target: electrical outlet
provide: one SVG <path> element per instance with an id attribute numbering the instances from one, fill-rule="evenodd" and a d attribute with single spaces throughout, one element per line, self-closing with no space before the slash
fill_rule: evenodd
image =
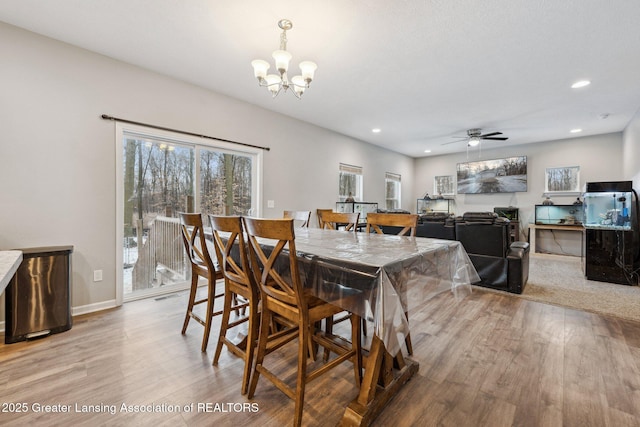
<path id="1" fill-rule="evenodd" d="M 98 282 L 103 280 L 103 271 L 101 270 L 94 270 L 93 274 L 93 278 L 94 282 Z"/>
<path id="2" fill-rule="evenodd" d="M 270 208 L 274 208 L 275 206 L 275 201 L 273 200 L 268 200 L 267 203 L 267 207 Z"/>

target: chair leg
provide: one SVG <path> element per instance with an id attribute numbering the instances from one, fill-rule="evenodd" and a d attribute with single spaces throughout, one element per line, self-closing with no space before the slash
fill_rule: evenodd
<path id="1" fill-rule="evenodd" d="M 223 313 L 222 311 L 220 330 L 213 360 L 212 365 L 216 366 L 218 362 L 222 349 L 228 328 L 231 309 L 232 298 L 236 296 L 227 290 L 229 289 L 225 286 L 225 291 L 223 307 Z"/>
<path id="2" fill-rule="evenodd" d="M 312 324 L 310 334 L 308 337 L 309 356 L 314 362 L 317 360 L 317 356 L 319 345 L 312 339 L 312 335 L 314 334 L 316 330 L 321 330 L 322 326 L 322 321 L 317 321 L 314 326 Z"/>
<path id="3" fill-rule="evenodd" d="M 250 385 L 247 397 L 251 400 L 254 396 L 260 374 L 260 370 L 262 366 L 266 352 L 267 342 L 272 319 L 269 311 L 263 307 L 261 314 L 261 317 L 256 358 L 251 377 Z"/>
<path id="4" fill-rule="evenodd" d="M 298 365 L 295 406 L 294 421 L 293 426 L 300 426 L 302 422 L 302 418 L 304 403 L 304 397 L 306 381 L 307 355 L 307 345 L 310 339 L 309 326 L 301 324 L 299 327 L 299 333 L 298 337 L 299 341 L 298 346 Z"/>
<path id="5" fill-rule="evenodd" d="M 325 318 L 325 331 L 327 335 L 331 335 L 333 332 L 334 318 L 335 317 L 332 316 Z M 330 351 L 328 348 L 324 348 L 323 361 L 327 362 L 330 356 Z"/>
<path id="6" fill-rule="evenodd" d="M 256 341 L 258 334 L 258 322 L 257 301 L 250 300 L 249 309 L 249 314 L 247 342 L 247 346 L 245 352 L 245 365 L 243 375 L 241 394 L 247 394 L 250 380 L 251 373 L 256 345 Z"/>
<path id="7" fill-rule="evenodd" d="M 191 315 L 193 309 L 197 291 L 198 275 L 193 273 L 192 272 L 191 285 L 188 304 L 186 313 L 183 325 L 182 332 L 183 336 L 186 332 L 187 328 Z"/>
<path id="8" fill-rule="evenodd" d="M 206 313 L 204 333 L 201 349 L 202 352 L 206 352 L 207 347 L 210 333 L 213 316 L 215 301 L 215 297 L 216 283 L 215 278 L 210 278 L 208 285 L 208 293 Z"/>
<path id="9" fill-rule="evenodd" d="M 363 372 L 362 371 L 362 362 L 361 339 L 361 334 L 362 332 L 361 327 L 363 323 L 361 317 L 351 313 L 352 341 L 352 348 L 355 352 L 353 363 L 354 367 L 354 372 L 356 383 L 359 388 L 361 384 Z"/>

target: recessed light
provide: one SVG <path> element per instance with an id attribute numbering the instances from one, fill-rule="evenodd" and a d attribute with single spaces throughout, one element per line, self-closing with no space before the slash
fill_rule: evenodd
<path id="1" fill-rule="evenodd" d="M 374 133 L 380 133 L 381 131 L 381 129 L 379 128 L 373 128 L 372 131 Z"/>
<path id="2" fill-rule="evenodd" d="M 581 88 L 590 85 L 591 82 L 588 80 L 580 80 L 582 81 L 578 81 L 573 84 L 572 84 L 571 88 L 577 89 L 575 88 Z"/>
<path id="3" fill-rule="evenodd" d="M 423 151 L 426 153 L 431 153 L 431 150 L 429 149 Z"/>
<path id="4" fill-rule="evenodd" d="M 582 132 L 582 129 L 577 128 L 575 129 L 570 130 L 570 133 L 577 133 Z"/>

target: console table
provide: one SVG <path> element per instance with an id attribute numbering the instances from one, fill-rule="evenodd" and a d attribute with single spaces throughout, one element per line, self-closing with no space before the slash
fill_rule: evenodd
<path id="1" fill-rule="evenodd" d="M 570 256 L 578 256 L 582 257 L 584 254 L 584 227 L 573 225 L 562 225 L 540 224 L 529 224 L 529 232 L 530 252 L 531 256 L 543 254 L 563 256 L 569 255 Z M 549 230 L 552 232 L 555 230 L 574 232 L 580 234 L 580 254 L 559 254 L 543 252 L 538 252 L 537 247 L 536 235 L 537 230 Z"/>
<path id="2" fill-rule="evenodd" d="M 0 294 L 2 294 L 20 265 L 22 261 L 23 257 L 21 251 L 12 250 L 8 251 L 0 251 Z"/>

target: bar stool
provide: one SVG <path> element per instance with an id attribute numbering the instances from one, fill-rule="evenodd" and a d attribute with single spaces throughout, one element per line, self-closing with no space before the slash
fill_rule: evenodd
<path id="1" fill-rule="evenodd" d="M 320 228 L 325 229 L 330 229 L 335 230 L 342 226 L 345 231 L 351 231 L 356 232 L 358 225 L 360 213 L 351 213 L 329 212 L 322 212 L 320 218 Z"/>
<path id="2" fill-rule="evenodd" d="M 408 233 L 410 237 L 415 237 L 418 219 L 418 215 L 414 214 L 376 213 L 369 213 L 367 216 L 366 232 L 368 233 L 372 231 L 379 234 L 384 234 L 384 233 L 380 226 L 404 227 L 396 234 L 402 236 Z M 412 355 L 413 351 L 411 338 L 409 334 L 406 335 L 405 342 L 408 354 Z M 408 318 L 408 312 L 405 312 L 405 316 Z"/>
<path id="3" fill-rule="evenodd" d="M 259 295 L 259 289 L 250 270 L 241 217 L 237 216 L 219 216 L 209 215 L 217 259 L 225 281 L 225 295 L 219 335 L 215 353 L 212 365 L 217 366 L 223 345 L 226 345 L 229 351 L 243 359 L 245 363 L 241 389 L 242 395 L 247 393 L 254 355 L 255 344 L 258 334 L 259 319 L 258 315 Z M 248 330 L 244 350 L 239 344 L 226 337 L 228 331 L 247 322 Z M 230 322 L 231 311 L 236 311 L 237 316 L 239 309 L 248 308 L 248 315 Z M 238 302 L 237 296 L 241 296 L 246 302 Z"/>
<path id="4" fill-rule="evenodd" d="M 181 334 L 185 334 L 191 317 L 197 322 L 204 326 L 204 333 L 201 348 L 201 352 L 206 352 L 210 333 L 213 316 L 220 315 L 222 311 L 214 312 L 215 299 L 225 296 L 224 293 L 216 294 L 216 280 L 223 278 L 222 272 L 216 270 L 210 256 L 205 239 L 202 217 L 200 213 L 179 213 L 183 240 L 188 259 L 191 265 L 191 284 L 188 305 Z M 199 277 L 207 279 L 207 298 L 196 299 Z M 206 310 L 204 318 L 193 312 L 195 306 L 206 302 Z"/>
<path id="5" fill-rule="evenodd" d="M 297 221 L 302 221 L 300 227 L 309 227 L 311 211 L 295 211 L 285 210 L 283 213 L 283 218 L 288 219 L 293 219 Z"/>
<path id="6" fill-rule="evenodd" d="M 261 320 L 256 359 L 253 370 L 248 396 L 251 400 L 255 392 L 260 375 L 266 377 L 280 390 L 295 401 L 294 426 L 301 425 L 306 384 L 339 364 L 349 360 L 353 361 L 356 383 L 359 387 L 362 378 L 362 358 L 360 350 L 360 317 L 355 314 L 351 316 L 351 345 L 348 346 L 328 334 L 314 331 L 316 323 L 343 310 L 313 296 L 304 290 L 300 278 L 296 252 L 293 219 L 266 219 L 244 218 L 249 244 L 249 251 L 252 271 L 261 290 Z M 289 386 L 264 364 L 269 349 L 280 345 L 281 337 L 269 336 L 269 326 L 274 315 L 279 315 L 298 325 L 297 332 L 298 343 L 297 360 L 297 379 L 295 387 Z M 307 361 L 309 353 L 310 340 L 336 353 L 338 357 L 307 373 Z M 275 240 L 273 248 L 265 249 L 258 240 L 262 238 Z M 288 260 L 288 267 L 276 268 L 276 261 L 282 256 Z"/>

